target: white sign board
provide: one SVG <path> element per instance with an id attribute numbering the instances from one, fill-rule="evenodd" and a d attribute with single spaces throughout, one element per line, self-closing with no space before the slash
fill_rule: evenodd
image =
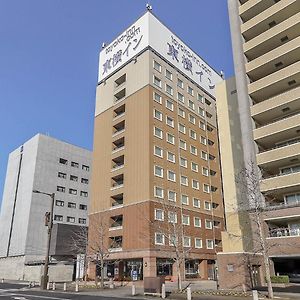
<path id="1" fill-rule="evenodd" d="M 151 13 L 147 12 L 108 46 L 100 52 L 99 81 L 104 79 L 148 46 L 152 48 L 183 73 L 199 85 L 210 94 L 215 96 L 215 85 L 222 80 L 219 74 L 215 71 L 165 26 Z"/>

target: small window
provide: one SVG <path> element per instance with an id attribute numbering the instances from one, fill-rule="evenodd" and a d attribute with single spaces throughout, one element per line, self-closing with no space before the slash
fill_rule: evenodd
<path id="1" fill-rule="evenodd" d="M 178 109 L 178 115 L 182 117 L 183 118 L 185 118 L 185 111 L 183 109 L 179 108 Z"/>
<path id="2" fill-rule="evenodd" d="M 82 165 L 82 170 L 89 171 L 89 166 L 85 165 Z"/>
<path id="3" fill-rule="evenodd" d="M 76 208 L 76 203 L 70 202 L 68 202 L 68 208 Z"/>
<path id="4" fill-rule="evenodd" d="M 201 102 L 202 103 L 204 103 L 204 99 L 203 95 L 202 95 L 198 93 L 197 96 L 197 100 Z"/>
<path id="5" fill-rule="evenodd" d="M 168 222 L 171 223 L 177 223 L 177 213 L 172 211 L 169 211 L 168 214 Z"/>
<path id="6" fill-rule="evenodd" d="M 87 205 L 84 204 L 80 204 L 79 207 L 80 210 L 87 210 Z"/>
<path id="7" fill-rule="evenodd" d="M 201 136 L 200 137 L 200 143 L 203 143 L 201 144 L 206 145 L 207 143 L 207 139 L 205 137 Z"/>
<path id="8" fill-rule="evenodd" d="M 212 114 L 208 112 L 206 112 L 206 116 L 211 119 L 212 118 Z"/>
<path id="9" fill-rule="evenodd" d="M 160 128 L 156 127 L 154 127 L 154 135 L 159 138 L 162 139 L 163 137 L 163 132 Z"/>
<path id="10" fill-rule="evenodd" d="M 209 146 L 213 146 L 214 145 L 214 141 L 213 141 L 209 139 L 208 138 L 207 142 Z"/>
<path id="11" fill-rule="evenodd" d="M 171 117 L 167 116 L 166 117 L 166 124 L 173 128 L 174 128 L 174 121 Z"/>
<path id="12" fill-rule="evenodd" d="M 190 146 L 190 153 L 194 155 L 197 155 L 197 148 L 195 146 L 191 145 Z"/>
<path id="13" fill-rule="evenodd" d="M 154 76 L 153 78 L 153 82 L 156 86 L 161 88 L 161 84 L 162 85 L 161 79 L 157 78 L 159 77 Z"/>
<path id="14" fill-rule="evenodd" d="M 81 183 L 86 184 L 90 183 L 89 182 L 89 180 L 85 178 L 81 178 Z"/>
<path id="15" fill-rule="evenodd" d="M 193 110 L 195 110 L 195 105 L 193 101 L 189 100 L 188 103 L 189 108 Z"/>
<path id="16" fill-rule="evenodd" d="M 61 186 L 57 186 L 57 191 L 61 192 L 65 192 L 65 187 Z"/>
<path id="17" fill-rule="evenodd" d="M 200 187 L 199 181 L 198 181 L 194 179 L 192 179 L 192 188 L 195 189 L 199 190 L 199 185 Z"/>
<path id="18" fill-rule="evenodd" d="M 170 80 L 172 80 L 172 73 L 168 70 L 166 69 L 165 75 L 167 79 L 168 78 Z"/>
<path id="19" fill-rule="evenodd" d="M 164 213 L 162 209 L 155 209 L 155 220 L 163 221 L 164 219 Z"/>
<path id="20" fill-rule="evenodd" d="M 193 198 L 193 206 L 196 208 L 200 208 L 201 203 L 200 205 L 200 199 L 196 198 Z"/>
<path id="21" fill-rule="evenodd" d="M 70 187 L 69 192 L 69 194 L 76 195 L 77 195 L 77 190 L 75 189 L 71 189 Z"/>
<path id="22" fill-rule="evenodd" d="M 158 245 L 164 245 L 165 243 L 164 235 L 161 233 L 155 233 L 155 244 Z"/>
<path id="23" fill-rule="evenodd" d="M 187 236 L 183 237 L 183 246 L 186 247 L 191 247 L 191 238 L 189 237 L 185 237 Z"/>
<path id="24" fill-rule="evenodd" d="M 78 177 L 74 175 L 70 175 L 70 180 L 73 181 L 77 182 L 78 181 Z"/>
<path id="25" fill-rule="evenodd" d="M 196 124 L 196 118 L 191 114 L 189 114 L 189 122 L 193 124 Z"/>
<path id="26" fill-rule="evenodd" d="M 154 110 L 154 118 L 158 119 L 158 120 L 162 121 L 163 114 L 159 111 L 155 109 Z"/>
<path id="27" fill-rule="evenodd" d="M 199 123 L 199 128 L 203 130 L 206 130 L 206 127 L 205 122 L 201 121 Z"/>
<path id="28" fill-rule="evenodd" d="M 186 176 L 182 175 L 181 176 L 180 181 L 181 185 L 188 186 L 188 178 Z"/>
<path id="29" fill-rule="evenodd" d="M 183 157 L 180 157 L 180 166 L 186 168 L 187 168 L 187 159 Z"/>
<path id="30" fill-rule="evenodd" d="M 198 109 L 198 114 L 203 117 L 205 117 L 205 112 L 200 106 Z"/>
<path id="31" fill-rule="evenodd" d="M 202 239 L 200 238 L 195 238 L 195 248 L 202 248 L 203 247 L 202 244 Z"/>
<path id="32" fill-rule="evenodd" d="M 214 241 L 210 239 L 206 240 L 206 245 L 207 249 L 213 249 L 214 247 Z"/>
<path id="33" fill-rule="evenodd" d="M 176 182 L 176 176 L 175 172 L 174 172 L 170 170 L 168 170 L 168 180 L 175 182 Z"/>
<path id="34" fill-rule="evenodd" d="M 167 142 L 174 145 L 175 143 L 175 136 L 169 133 L 167 133 Z"/>
<path id="35" fill-rule="evenodd" d="M 179 131 L 184 134 L 186 133 L 186 129 L 185 125 L 184 125 L 180 123 L 179 122 L 178 127 Z"/>
<path id="36" fill-rule="evenodd" d="M 57 206 L 63 207 L 64 205 L 64 201 L 60 200 L 56 200 L 55 203 L 56 207 Z"/>
<path id="37" fill-rule="evenodd" d="M 63 216 L 61 215 L 55 215 L 54 218 L 55 221 L 63 221 Z"/>
<path id="38" fill-rule="evenodd" d="M 154 187 L 154 196 L 158 198 L 163 198 L 164 196 L 164 192 L 162 188 L 160 187 Z"/>
<path id="39" fill-rule="evenodd" d="M 208 155 L 205 151 L 201 151 L 201 158 L 205 160 L 208 160 Z"/>
<path id="40" fill-rule="evenodd" d="M 179 145 L 181 149 L 186 150 L 187 145 L 185 141 L 181 140 L 180 139 Z"/>
<path id="41" fill-rule="evenodd" d="M 154 92 L 154 94 L 153 99 L 157 102 L 161 104 L 162 103 L 162 99 L 161 95 L 157 94 L 159 93 Z"/>
<path id="42" fill-rule="evenodd" d="M 206 202 L 205 200 L 204 205 L 205 210 L 211 210 L 211 203 L 207 201 Z"/>
<path id="43" fill-rule="evenodd" d="M 177 86 L 183 89 L 184 87 L 183 81 L 179 79 L 177 81 Z"/>
<path id="44" fill-rule="evenodd" d="M 84 197 L 88 197 L 88 192 L 84 191 L 81 191 L 80 194 L 80 196 Z"/>
<path id="45" fill-rule="evenodd" d="M 184 103 L 184 95 L 178 92 L 177 94 L 177 98 L 180 102 Z"/>
<path id="46" fill-rule="evenodd" d="M 213 222 L 211 220 L 207 220 L 206 218 L 205 223 L 205 228 L 208 229 L 212 229 L 213 225 Z"/>
<path id="47" fill-rule="evenodd" d="M 67 216 L 67 222 L 71 223 L 75 223 L 75 218 L 73 217 Z"/>
<path id="48" fill-rule="evenodd" d="M 67 179 L 66 178 L 67 174 L 66 173 L 58 172 L 58 177 L 61 178 Z"/>
<path id="49" fill-rule="evenodd" d="M 79 166 L 80 165 L 76 162 L 72 161 L 71 164 L 72 167 L 74 167 L 78 168 Z"/>
<path id="50" fill-rule="evenodd" d="M 181 195 L 181 203 L 184 205 L 189 205 L 189 197 L 186 195 Z"/>
<path id="51" fill-rule="evenodd" d="M 163 168 L 159 166 L 154 166 L 154 174 L 155 176 L 163 178 Z"/>
<path id="52" fill-rule="evenodd" d="M 193 88 L 192 88 L 189 86 L 188 85 L 187 91 L 192 97 L 194 95 L 194 91 Z"/>
<path id="53" fill-rule="evenodd" d="M 182 224 L 185 225 L 190 225 L 190 217 L 187 215 L 182 215 Z"/>
<path id="54" fill-rule="evenodd" d="M 168 191 L 168 200 L 171 201 L 176 202 L 176 192 L 169 190 Z"/>
<path id="55" fill-rule="evenodd" d="M 154 155 L 158 156 L 159 157 L 163 158 L 163 149 L 157 146 L 154 146 Z"/>
<path id="56" fill-rule="evenodd" d="M 201 227 L 201 219 L 198 217 L 194 217 L 194 227 Z"/>
<path id="57" fill-rule="evenodd" d="M 206 98 L 205 99 L 205 104 L 209 106 L 211 105 L 211 101 Z"/>
<path id="58" fill-rule="evenodd" d="M 194 162 L 191 162 L 191 170 L 195 172 L 198 172 L 198 164 Z"/>
<path id="59" fill-rule="evenodd" d="M 173 89 L 170 85 L 166 84 L 166 91 L 169 95 L 173 95 Z"/>
<path id="60" fill-rule="evenodd" d="M 60 164 L 67 165 L 68 164 L 68 160 L 61 158 L 60 157 L 59 162 Z"/>
<path id="61" fill-rule="evenodd" d="M 215 129 L 209 125 L 208 125 L 206 126 L 208 131 L 211 132 Z"/>
<path id="62" fill-rule="evenodd" d="M 208 168 L 204 167 L 202 167 L 202 174 L 207 177 L 209 176 L 209 172 Z"/>
<path id="63" fill-rule="evenodd" d="M 79 218 L 78 220 L 79 224 L 86 224 L 86 219 L 84 218 Z"/>
<path id="64" fill-rule="evenodd" d="M 190 137 L 195 140 L 197 139 L 197 136 L 195 131 L 191 129 L 190 130 Z"/>
<path id="65" fill-rule="evenodd" d="M 166 100 L 166 108 L 172 111 L 174 110 L 174 106 L 172 102 L 168 100 Z"/>
<path id="66" fill-rule="evenodd" d="M 153 67 L 156 71 L 161 72 L 161 66 L 158 62 L 154 60 L 153 63 Z"/>
<path id="67" fill-rule="evenodd" d="M 126 82 L 126 74 L 124 74 L 116 80 L 115 81 L 115 86 L 116 88 L 120 86 L 124 83 Z"/>
<path id="68" fill-rule="evenodd" d="M 207 184 L 203 184 L 203 191 L 207 193 L 210 193 L 210 186 Z"/>
<path id="69" fill-rule="evenodd" d="M 167 154 L 167 160 L 171 162 L 175 163 L 175 154 L 171 152 L 168 151 Z"/>

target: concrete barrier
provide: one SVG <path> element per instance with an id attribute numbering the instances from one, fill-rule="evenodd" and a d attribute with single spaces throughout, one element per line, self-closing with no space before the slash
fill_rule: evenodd
<path id="1" fill-rule="evenodd" d="M 66 291 L 67 291 L 67 285 L 68 284 L 64 283 L 63 290 Z"/>
<path id="2" fill-rule="evenodd" d="M 79 292 L 79 285 L 76 281 L 75 290 L 75 292 Z"/>
<path id="3" fill-rule="evenodd" d="M 192 298 L 191 288 L 189 286 L 187 289 L 187 300 L 191 300 Z"/>
<path id="4" fill-rule="evenodd" d="M 132 296 L 135 296 L 136 294 L 136 289 L 134 284 L 132 284 Z"/>
<path id="5" fill-rule="evenodd" d="M 161 295 L 162 299 L 165 299 L 166 297 L 166 288 L 164 282 L 162 285 L 162 290 Z"/>
<path id="6" fill-rule="evenodd" d="M 257 290 L 253 290 L 252 292 L 253 298 L 253 300 L 258 300 L 259 299 L 258 296 L 258 291 Z"/>

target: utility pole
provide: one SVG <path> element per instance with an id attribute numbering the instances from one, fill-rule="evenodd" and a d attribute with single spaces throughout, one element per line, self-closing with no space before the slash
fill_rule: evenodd
<path id="1" fill-rule="evenodd" d="M 42 276 L 41 277 L 41 288 L 44 290 L 48 289 L 47 288 L 47 284 L 49 280 L 48 272 L 49 270 L 49 262 L 50 246 L 51 238 L 53 223 L 53 212 L 55 196 L 55 193 L 47 193 L 36 190 L 33 190 L 34 193 L 43 194 L 51 197 L 51 205 L 50 212 L 45 213 L 45 226 L 47 226 L 48 227 L 47 232 L 47 244 L 45 260 L 44 268 L 44 272 Z"/>

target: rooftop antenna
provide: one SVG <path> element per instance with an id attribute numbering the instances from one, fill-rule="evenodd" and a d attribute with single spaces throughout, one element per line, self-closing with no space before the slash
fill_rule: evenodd
<path id="1" fill-rule="evenodd" d="M 103 50 L 106 46 L 106 43 L 104 41 L 102 44 L 102 48 Z"/>
<path id="2" fill-rule="evenodd" d="M 146 9 L 149 11 L 152 11 L 152 7 L 148 2 L 146 5 Z"/>
<path id="3" fill-rule="evenodd" d="M 223 70 L 221 70 L 220 73 L 221 78 L 223 78 L 224 80 L 225 75 Z"/>

